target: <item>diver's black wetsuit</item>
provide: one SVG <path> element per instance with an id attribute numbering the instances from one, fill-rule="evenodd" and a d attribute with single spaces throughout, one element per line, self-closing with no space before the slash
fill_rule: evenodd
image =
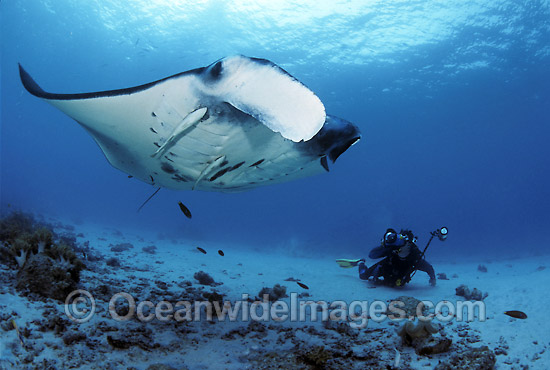
<path id="1" fill-rule="evenodd" d="M 382 276 L 384 279 L 384 284 L 393 286 L 396 285 L 403 285 L 408 282 L 409 276 L 412 272 L 411 268 L 414 266 L 418 270 L 426 272 L 429 276 L 431 282 L 435 283 L 435 273 L 431 264 L 421 257 L 421 253 L 418 247 L 413 243 L 409 241 L 410 250 L 407 256 L 401 257 L 396 253 L 396 249 L 388 247 L 382 245 L 371 250 L 368 257 L 374 259 L 385 258 L 368 268 L 362 261 L 359 265 L 359 277 L 364 280 L 368 280 L 372 276 L 375 280 Z M 395 283 L 400 279 L 400 284 Z"/>

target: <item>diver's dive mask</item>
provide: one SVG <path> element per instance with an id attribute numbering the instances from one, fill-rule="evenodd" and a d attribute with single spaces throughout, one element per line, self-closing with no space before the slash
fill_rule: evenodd
<path id="1" fill-rule="evenodd" d="M 383 238 L 383 245 L 387 247 L 398 248 L 403 246 L 407 243 L 408 239 L 407 235 L 403 235 L 392 230 L 388 230 L 385 234 Z"/>
<path id="2" fill-rule="evenodd" d="M 397 233 L 390 231 L 384 235 L 384 242 L 386 245 L 390 245 L 396 242 L 397 238 Z"/>

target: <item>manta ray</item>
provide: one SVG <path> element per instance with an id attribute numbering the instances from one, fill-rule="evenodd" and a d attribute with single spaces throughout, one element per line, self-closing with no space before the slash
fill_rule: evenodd
<path id="1" fill-rule="evenodd" d="M 139 86 L 106 91 L 70 94 L 51 93 L 44 91 L 19 64 L 21 82 L 27 91 L 56 107 L 77 121 L 94 139 L 111 165 L 133 177 L 152 185 L 178 190 L 194 190 L 228 192 L 242 191 L 265 185 L 289 181 L 329 170 L 327 157 L 333 162 L 361 137 L 358 127 L 345 120 L 326 114 L 323 103 L 312 91 L 277 65 L 267 60 L 240 56 L 231 56 L 219 60 L 208 66 L 187 71 Z"/>

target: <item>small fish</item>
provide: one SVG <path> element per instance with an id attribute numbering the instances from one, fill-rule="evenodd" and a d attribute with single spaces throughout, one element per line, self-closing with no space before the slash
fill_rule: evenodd
<path id="1" fill-rule="evenodd" d="M 181 210 L 187 218 L 191 219 L 192 217 L 192 215 L 189 209 L 180 201 L 178 204 Z"/>
<path id="2" fill-rule="evenodd" d="M 128 178 L 133 178 L 133 176 L 132 175 L 128 175 Z"/>
<path id="3" fill-rule="evenodd" d="M 199 251 L 204 254 L 208 254 L 207 253 L 204 249 L 200 247 L 196 247 L 198 251 L 199 249 Z"/>
<path id="4" fill-rule="evenodd" d="M 16 331 L 18 338 L 22 346 L 25 347 L 22 336 L 21 335 L 18 326 L 16 324 L 15 320 L 12 319 L 11 322 L 13 326 Z"/>
<path id="5" fill-rule="evenodd" d="M 514 310 L 510 311 L 506 311 L 503 313 L 511 317 L 519 319 L 526 319 L 527 317 L 527 315 L 523 312 L 521 311 Z"/>
<path id="6" fill-rule="evenodd" d="M 400 362 L 401 356 L 399 352 L 395 347 L 394 349 L 396 353 L 396 357 L 395 357 L 393 369 L 398 369 L 400 366 Z"/>
<path id="7" fill-rule="evenodd" d="M 224 252 L 222 250 L 218 250 L 218 254 L 221 256 L 224 256 Z"/>
<path id="8" fill-rule="evenodd" d="M 297 283 L 301 288 L 305 289 L 309 289 L 310 288 L 306 285 L 300 282 L 297 282 Z"/>

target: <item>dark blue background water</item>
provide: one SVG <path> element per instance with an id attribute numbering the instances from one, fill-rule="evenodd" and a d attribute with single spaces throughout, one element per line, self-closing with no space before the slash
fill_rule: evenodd
<path id="1" fill-rule="evenodd" d="M 504 256 L 545 252 L 550 242 L 550 144 L 550 4 L 546 1 L 454 1 L 387 1 L 364 5 L 364 1 L 297 4 L 286 2 L 152 1 L 28 1 L 1 1 L 2 57 L 1 206 L 41 213 L 145 231 L 182 238 L 256 244 L 264 248 L 280 246 L 312 251 L 321 256 L 336 247 L 344 257 L 362 254 L 376 244 L 386 227 L 410 227 L 425 241 L 430 230 L 445 224 L 452 231 L 448 241 L 429 251 L 438 256 L 482 254 Z M 130 178 L 110 166 L 90 136 L 77 124 L 60 111 L 25 92 L 18 78 L 17 62 L 21 62 L 45 90 L 53 92 L 85 92 L 133 86 L 201 66 L 233 53 L 271 59 L 312 89 L 324 103 L 328 112 L 358 124 L 364 138 L 340 158 L 328 174 L 238 194 L 162 191 L 137 215 L 136 209 L 155 189 Z M 180 199 L 193 211 L 193 220 L 186 220 L 176 204 Z"/>

